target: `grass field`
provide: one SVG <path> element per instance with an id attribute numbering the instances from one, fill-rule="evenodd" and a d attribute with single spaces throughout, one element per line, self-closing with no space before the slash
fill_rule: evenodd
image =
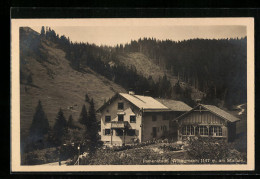
<path id="1" fill-rule="evenodd" d="M 48 42 L 48 45 L 44 43 L 44 52 L 47 53 L 48 60 L 40 62 L 31 55 L 30 58 L 24 59 L 25 63 L 21 65 L 21 72 L 24 74 L 32 73 L 33 85 L 27 85 L 21 81 L 20 90 L 20 114 L 21 136 L 26 136 L 30 127 L 38 100 L 42 101 L 43 108 L 52 127 L 60 107 L 62 109 L 67 119 L 71 113 L 75 121 L 77 120 L 83 104 L 89 105 L 85 101 L 85 94 L 88 93 L 89 97 L 94 99 L 96 109 L 102 105 L 104 101 L 111 97 L 115 94 L 115 91 L 120 92 L 126 92 L 123 88 L 91 70 L 87 68 L 84 70 L 88 72 L 78 72 L 71 68 L 68 61 L 65 57 L 65 53 L 61 49 L 57 48 L 55 44 Z"/>

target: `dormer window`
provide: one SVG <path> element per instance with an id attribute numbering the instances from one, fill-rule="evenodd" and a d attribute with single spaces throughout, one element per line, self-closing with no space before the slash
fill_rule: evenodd
<path id="1" fill-rule="evenodd" d="M 118 110 L 123 110 L 124 108 L 124 103 L 120 102 L 118 104 Z"/>

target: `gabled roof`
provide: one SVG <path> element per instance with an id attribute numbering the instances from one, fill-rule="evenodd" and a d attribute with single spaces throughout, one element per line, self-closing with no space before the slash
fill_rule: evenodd
<path id="1" fill-rule="evenodd" d="M 200 106 L 201 106 L 206 109 L 213 113 L 214 114 L 230 122 L 236 122 L 240 120 L 240 119 L 236 117 L 221 109 L 215 106 L 211 105 L 208 105 L 200 104 L 198 105 L 191 110 L 176 118 L 175 120 L 178 120 L 184 117 L 188 114 L 195 110 L 196 109 Z"/>
<path id="2" fill-rule="evenodd" d="M 96 110 L 96 112 L 100 112 L 107 106 L 111 104 L 111 102 L 115 100 L 119 95 L 119 93 L 116 93 L 113 97 L 103 104 L 101 107 Z"/>
<path id="3" fill-rule="evenodd" d="M 181 101 L 172 100 L 168 99 L 156 98 L 156 100 L 157 100 L 162 103 L 162 104 L 166 106 L 173 111 L 181 111 L 183 112 L 192 110 L 192 108 L 183 102 Z"/>
<path id="4" fill-rule="evenodd" d="M 149 96 L 134 95 L 125 93 L 118 93 L 115 95 L 107 102 L 97 110 L 99 112 L 103 110 L 107 105 L 111 104 L 111 102 L 119 96 L 120 96 L 134 105 L 138 108 L 144 111 L 145 112 L 155 112 L 166 111 L 170 111 L 170 109 L 166 106 L 161 103 L 153 98 Z"/>
<path id="5" fill-rule="evenodd" d="M 133 95 L 125 93 L 119 93 L 120 97 L 121 96 L 136 106 L 140 109 L 143 109 L 145 111 L 151 111 L 156 110 L 169 111 L 170 109 L 158 101 L 153 98 L 149 96 Z"/>
<path id="6" fill-rule="evenodd" d="M 201 104 L 201 106 L 202 106 L 214 113 L 225 119 L 226 119 L 231 122 L 235 122 L 240 120 L 240 119 L 223 110 L 215 106 L 211 105 L 205 105 Z"/>

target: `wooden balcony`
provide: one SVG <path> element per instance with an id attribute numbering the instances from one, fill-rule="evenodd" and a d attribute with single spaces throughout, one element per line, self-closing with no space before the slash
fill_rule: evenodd
<path id="1" fill-rule="evenodd" d="M 111 129 L 122 129 L 127 127 L 128 123 L 128 121 L 112 121 L 111 124 Z"/>

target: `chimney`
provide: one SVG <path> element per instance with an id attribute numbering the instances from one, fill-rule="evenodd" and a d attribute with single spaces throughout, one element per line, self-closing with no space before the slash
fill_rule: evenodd
<path id="1" fill-rule="evenodd" d="M 135 95 L 135 92 L 133 91 L 129 91 L 129 95 Z"/>
<path id="2" fill-rule="evenodd" d="M 197 105 L 201 104 L 201 99 L 195 99 L 195 101 Z"/>

